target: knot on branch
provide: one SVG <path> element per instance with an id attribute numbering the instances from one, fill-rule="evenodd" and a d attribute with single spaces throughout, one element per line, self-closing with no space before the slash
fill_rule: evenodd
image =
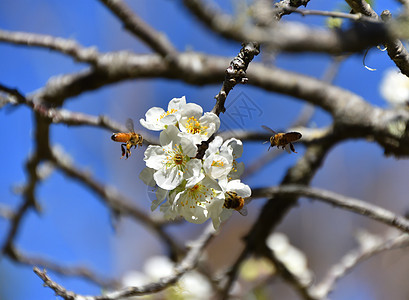
<path id="1" fill-rule="evenodd" d="M 252 61 L 254 57 L 260 53 L 260 47 L 259 43 L 253 42 L 249 42 L 247 43 L 243 43 L 240 51 L 236 57 L 231 61 L 229 66 L 225 72 L 225 79 L 221 90 L 218 95 L 215 96 L 216 104 L 212 112 L 219 116 L 220 112 L 225 112 L 224 104 L 228 94 L 233 88 L 237 83 L 243 84 L 247 83 L 248 79 L 246 76 L 246 71 L 250 62 Z"/>
<path id="2" fill-rule="evenodd" d="M 290 6 L 298 8 L 300 6 L 304 6 L 305 8 L 310 0 L 290 0 Z"/>
<path id="3" fill-rule="evenodd" d="M 226 94 L 238 83 L 245 83 L 249 80 L 246 77 L 246 71 L 250 62 L 252 61 L 254 57 L 260 53 L 260 47 L 258 43 L 252 42 L 247 43 L 241 45 L 244 47 L 242 47 L 238 55 L 231 61 L 230 66 L 226 69 L 225 76 L 225 85 L 228 85 L 229 82 L 231 86 L 228 90 L 225 89 Z"/>
<path id="4" fill-rule="evenodd" d="M 388 135 L 380 142 L 383 146 L 385 155 L 393 155 L 397 157 L 409 157 L 409 134 L 408 130 L 409 126 L 409 121 L 403 118 L 399 117 L 391 122 L 387 125 L 387 131 Z"/>

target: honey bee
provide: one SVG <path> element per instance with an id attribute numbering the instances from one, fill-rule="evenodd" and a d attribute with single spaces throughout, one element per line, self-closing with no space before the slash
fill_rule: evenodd
<path id="1" fill-rule="evenodd" d="M 228 209 L 234 209 L 238 211 L 241 215 L 246 216 L 248 212 L 246 207 L 247 201 L 242 197 L 238 196 L 236 192 L 230 191 L 229 191 L 224 194 L 226 195 L 225 200 L 224 207 Z"/>
<path id="2" fill-rule="evenodd" d="M 289 154 L 292 150 L 292 152 L 297 153 L 294 148 L 292 142 L 299 140 L 302 136 L 302 134 L 298 132 L 278 133 L 266 126 L 262 125 L 262 128 L 272 133 L 273 134 L 270 138 L 270 140 L 265 142 L 265 143 L 270 142 L 270 146 L 269 146 L 268 150 L 272 147 L 277 146 L 277 148 L 282 147 L 282 149 L 286 149 Z"/>
<path id="3" fill-rule="evenodd" d="M 122 154 L 121 158 L 125 157 L 126 155 L 126 160 L 131 154 L 131 153 L 130 149 L 133 147 L 137 148 L 137 146 L 142 146 L 143 138 L 141 135 L 134 132 L 134 124 L 132 119 L 127 119 L 126 124 L 126 128 L 131 132 L 125 133 L 113 133 L 111 137 L 112 140 L 116 142 L 122 142 L 121 146 Z"/>

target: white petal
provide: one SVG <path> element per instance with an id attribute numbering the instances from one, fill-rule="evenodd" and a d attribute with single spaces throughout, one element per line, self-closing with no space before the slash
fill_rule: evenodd
<path id="1" fill-rule="evenodd" d="M 177 127 L 173 125 L 170 125 L 160 133 L 160 143 L 162 146 L 169 145 L 171 142 L 172 144 L 172 145 L 179 142 L 180 139 L 178 135 L 179 131 Z"/>
<path id="2" fill-rule="evenodd" d="M 186 188 L 190 188 L 192 187 L 199 182 L 205 177 L 204 173 L 202 171 L 202 161 L 199 159 L 191 159 L 186 165 L 186 169 L 184 173 L 184 177 L 187 181 L 186 186 Z"/>
<path id="3" fill-rule="evenodd" d="M 218 136 L 216 136 L 213 141 L 209 143 L 209 146 L 205 153 L 205 154 L 204 158 L 208 157 L 210 154 L 215 153 L 219 153 L 220 149 L 219 149 L 223 142 L 223 141 L 222 137 Z"/>
<path id="4" fill-rule="evenodd" d="M 152 107 L 146 112 L 145 116 L 146 120 L 142 119 L 140 119 L 140 121 L 141 125 L 150 130 L 154 130 L 158 131 L 163 129 L 163 125 L 159 122 L 160 120 L 161 115 L 165 113 L 165 112 L 162 108 L 156 107 Z"/>
<path id="5" fill-rule="evenodd" d="M 206 112 L 199 120 L 201 124 L 208 126 L 210 127 L 208 128 L 212 128 L 212 132 L 210 134 L 209 132 L 209 137 L 216 131 L 220 128 L 220 121 L 219 117 L 215 114 L 211 112 Z"/>
<path id="6" fill-rule="evenodd" d="M 157 170 L 163 167 L 163 165 L 166 160 L 167 155 L 166 154 L 163 147 L 158 146 L 154 145 L 149 145 L 144 154 L 144 161 L 146 162 L 146 166 L 153 169 Z"/>
<path id="7" fill-rule="evenodd" d="M 181 116 L 181 120 L 184 119 L 186 119 L 185 120 L 184 124 L 190 117 L 195 117 L 198 121 L 201 116 L 202 116 L 203 112 L 203 111 L 202 107 L 194 103 L 188 103 L 182 107 Z"/>
<path id="8" fill-rule="evenodd" d="M 197 133 L 195 134 L 184 132 L 183 131 L 179 133 L 179 137 L 191 140 L 194 145 L 201 144 L 201 142 L 207 140 L 207 137 L 205 137 Z"/>
<path id="9" fill-rule="evenodd" d="M 182 98 L 174 98 L 169 102 L 168 107 L 168 111 L 171 111 L 173 109 L 177 110 L 181 109 L 185 104 L 186 106 L 186 100 L 185 96 L 180 97 Z"/>
<path id="10" fill-rule="evenodd" d="M 190 157 L 195 157 L 197 153 L 198 148 L 197 147 L 191 139 L 186 138 L 182 137 L 181 139 L 180 137 L 180 145 L 182 146 L 183 152 L 186 155 Z"/>
<path id="11" fill-rule="evenodd" d="M 160 169 L 154 173 L 154 178 L 158 186 L 163 189 L 168 190 L 172 190 L 175 188 L 182 182 L 183 178 L 183 172 L 179 170 L 176 168 L 166 168 L 166 167 Z"/>
<path id="12" fill-rule="evenodd" d="M 155 181 L 153 177 L 153 175 L 155 171 L 153 168 L 149 168 L 147 167 L 143 169 L 140 174 L 139 177 L 146 185 L 153 187 L 156 185 Z"/>
<path id="13" fill-rule="evenodd" d="M 230 146 L 232 147 L 233 153 L 234 158 L 236 159 L 242 156 L 243 150 L 243 146 L 242 141 L 234 138 L 233 138 L 226 140 L 223 144 L 222 148 Z"/>
<path id="14" fill-rule="evenodd" d="M 174 125 L 178 122 L 178 118 L 176 114 L 170 114 L 160 119 L 160 122 L 162 125 L 163 126 L 162 129 L 165 128 L 166 125 Z"/>
<path id="15" fill-rule="evenodd" d="M 168 194 L 168 191 L 161 188 L 157 188 L 156 193 L 156 198 L 151 204 L 151 211 L 157 210 L 156 209 L 165 199 Z"/>
<path id="16" fill-rule="evenodd" d="M 227 158 L 224 156 L 217 154 L 212 154 L 206 158 L 204 162 L 203 167 L 207 175 L 214 179 L 220 179 L 227 176 L 231 170 L 232 166 L 231 162 L 229 162 Z"/>
<path id="17" fill-rule="evenodd" d="M 241 182 L 239 181 L 241 180 L 233 180 L 229 182 L 228 181 L 227 188 L 226 186 L 227 191 L 233 191 L 237 193 L 240 197 L 246 198 L 251 196 L 251 190 L 249 186 Z"/>

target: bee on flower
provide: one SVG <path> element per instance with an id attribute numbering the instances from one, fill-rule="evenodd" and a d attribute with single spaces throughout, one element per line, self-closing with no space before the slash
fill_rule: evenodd
<path id="1" fill-rule="evenodd" d="M 173 98 L 169 103 L 167 112 L 160 108 L 151 108 L 146 114 L 146 120 L 140 119 L 142 125 L 149 129 L 156 130 L 162 130 L 160 134 L 160 145 L 149 145 L 143 157 L 147 167 L 141 172 L 140 177 L 146 184 L 154 189 L 156 198 L 153 202 L 150 209 L 154 210 L 160 206 L 160 210 L 168 220 L 181 216 L 189 222 L 200 224 L 211 218 L 216 230 L 235 210 L 244 213 L 244 200 L 252 194 L 250 188 L 239 180 L 244 168 L 243 163 L 238 163 L 237 159 L 242 156 L 243 146 L 241 141 L 233 138 L 223 142 L 221 137 L 217 136 L 209 144 L 203 158 L 196 158 L 198 150 L 198 145 L 207 140 L 220 128 L 220 121 L 218 116 L 210 112 L 203 113 L 203 109 L 199 105 L 192 103 L 186 103 L 186 98 Z"/>

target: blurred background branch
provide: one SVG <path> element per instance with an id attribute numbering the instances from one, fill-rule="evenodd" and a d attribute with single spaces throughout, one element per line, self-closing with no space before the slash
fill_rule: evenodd
<path id="1" fill-rule="evenodd" d="M 0 35 L 1 50 L 18 45 L 19 53 L 49 50 L 74 60 L 76 67 L 54 65 L 55 69 L 33 86 L 25 84 L 32 79 L 23 78 L 32 66 L 22 64 L 16 80 L 7 74 L 0 78 L 0 108 L 10 113 L 1 120 L 5 135 L 13 131 L 4 141 L 13 145 L 3 152 L 5 170 L 12 172 L 18 168 L 11 164 L 18 155 L 24 183 L 20 185 L 17 203 L 6 200 L 0 206 L 1 222 L 7 225 L 2 231 L 1 254 L 8 261 L 35 267 L 34 272 L 59 296 L 65 299 L 117 299 L 149 294 L 154 299 L 179 295 L 176 287 L 193 285 L 184 283 L 195 270 L 210 287 L 203 295 L 226 299 L 246 290 L 243 266 L 254 256 L 265 258 L 276 271 L 264 278 L 280 277 L 289 283 L 293 293 L 304 299 L 326 299 L 338 281 L 362 261 L 389 250 L 408 247 L 408 234 L 386 234 L 374 239 L 367 235 L 358 248 L 345 254 L 338 263 L 319 266 L 327 270 L 320 283 L 304 282 L 280 255 L 268 245 L 269 236 L 280 226 L 287 227 L 286 218 L 296 214 L 300 196 L 316 199 L 390 226 L 405 232 L 409 232 L 409 220 L 398 213 L 402 208 L 391 207 L 389 195 L 368 194 L 349 196 L 349 189 L 340 188 L 351 174 L 335 176 L 327 190 L 309 187 L 329 167 L 335 175 L 341 167 L 332 165 L 330 159 L 339 148 L 353 142 L 376 142 L 376 149 L 395 158 L 409 157 L 409 124 L 408 95 L 401 106 L 381 107 L 367 85 L 376 79 L 367 73 L 356 78 L 352 71 L 345 75 L 346 65 L 358 65 L 354 59 L 367 49 L 385 44 L 389 56 L 387 63 L 396 65 L 402 74 L 409 76 L 409 56 L 402 40 L 406 36 L 394 29 L 405 22 L 405 12 L 393 15 L 387 10 L 379 16 L 368 1 L 346 1 L 349 7 L 344 13 L 325 6 L 302 11 L 299 7 L 312 4 L 304 0 L 271 2 L 263 0 L 254 1 L 251 5 L 237 3 L 230 9 L 215 7 L 211 1 L 193 0 L 156 4 L 152 19 L 146 19 L 137 4 L 116 0 L 100 0 L 94 10 L 105 16 L 101 20 L 112 22 L 100 33 L 111 37 L 122 33 L 124 27 L 131 35 L 131 46 L 113 43 L 85 46 L 93 42 L 79 34 L 89 29 L 84 25 L 76 36 L 51 30 L 42 33 L 24 31 L 29 26 L 9 26 L 1 23 Z M 149 205 L 134 200 L 156 200 L 155 188 L 149 190 L 138 181 L 144 151 L 135 150 L 130 161 L 120 161 L 117 144 L 112 156 L 104 143 L 110 139 L 106 132 L 128 132 L 127 128 L 116 120 L 125 116 L 117 110 L 142 118 L 147 107 L 160 106 L 154 99 L 185 95 L 185 91 L 198 99 L 208 111 L 213 110 L 222 120 L 222 130 L 216 134 L 224 139 L 237 138 L 244 142 L 247 167 L 243 177 L 252 187 L 252 198 L 267 198 L 263 206 L 252 200 L 253 217 L 226 222 L 217 233 L 208 228 L 188 229 L 179 221 L 170 221 L 149 211 Z M 88 229 L 101 227 L 92 212 L 97 211 L 96 202 L 104 208 L 95 215 L 116 227 L 114 236 L 120 236 L 121 228 L 132 228 L 123 248 L 117 251 L 115 264 L 122 259 L 127 270 L 132 269 L 136 260 L 148 265 L 147 257 L 163 252 L 172 262 L 170 275 L 161 269 L 161 275 L 131 284 L 125 283 L 120 276 L 97 266 L 102 265 L 93 236 L 67 243 L 84 247 L 92 264 L 72 264 L 78 257 L 69 252 L 67 256 L 47 255 L 52 247 L 38 241 L 37 230 L 53 240 L 65 236 L 52 230 L 66 230 L 78 237 Z M 288 155 L 280 149 L 268 152 L 258 143 L 269 140 L 271 134 L 259 130 L 263 123 L 283 132 L 294 131 L 302 133 L 299 154 Z M 85 279 L 98 287 L 88 290 L 65 281 L 60 285 L 46 274 L 46 269 L 54 274 Z M 312 260 L 323 252 L 311 232 L 302 247 Z M 246 103 L 251 122 L 238 126 L 244 109 L 237 94 L 237 90 L 253 95 Z M 313 16 L 342 18 L 342 25 L 335 27 L 313 25 Z M 108 87 L 113 90 L 124 88 L 129 80 L 145 83 L 128 92 L 102 97 Z M 56 229 L 44 220 L 53 215 L 72 221 L 65 229 Z M 320 55 L 327 59 L 314 75 L 305 65 Z M 258 288 L 268 295 L 276 295 L 276 291 L 270 291 L 270 281 L 265 281 L 247 291 L 256 294 Z M 145 146 L 159 143 L 158 136 L 136 128 L 143 137 Z M 265 49 L 275 57 L 275 64 L 262 62 L 257 55 Z M 29 134 L 14 134 L 13 122 L 26 124 Z M 291 103 L 291 99 L 280 96 L 289 96 L 301 102 L 301 107 L 285 109 L 280 103 Z M 70 220 L 68 208 L 48 209 L 60 200 L 76 212 Z M 91 195 L 75 196 L 73 181 Z M 185 22 L 173 35 L 169 23 Z M 161 5 L 181 14 L 175 20 Z M 27 114 L 17 122 L 12 116 L 22 111 Z M 86 210 L 82 227 L 76 215 Z M 332 225 L 329 217 L 320 224 L 321 228 Z M 307 60 L 295 63 L 295 57 L 308 56 Z M 148 91 L 149 82 L 154 80 L 158 86 Z M 299 229 L 287 231 L 300 239 Z M 83 133 L 75 138 L 69 136 L 77 129 Z M 320 232 L 320 238 L 331 238 L 330 233 Z M 48 186 L 56 186 L 55 194 L 47 191 Z M 24 243 L 26 235 L 33 235 L 32 241 Z M 87 151 L 76 150 L 88 143 Z M 398 193 L 406 195 L 405 184 Z M 353 240 L 348 231 L 344 241 Z M 368 179 L 375 175 L 365 169 Z M 210 36 L 217 40 L 214 47 L 210 41 Z M 87 163 L 92 165 L 93 172 L 88 172 Z M 54 242 L 60 251 L 66 247 Z M 119 22 L 122 28 L 111 31 Z M 34 217 L 38 226 L 30 226 Z M 200 39 L 200 47 L 192 46 Z M 316 215 L 329 216 L 328 211 Z M 130 98 L 127 105 L 121 98 Z M 359 150 L 364 157 L 367 150 Z M 39 255 L 28 255 L 35 250 Z M 383 184 L 387 177 L 378 180 Z M 373 198 L 378 201 L 361 201 Z"/>

